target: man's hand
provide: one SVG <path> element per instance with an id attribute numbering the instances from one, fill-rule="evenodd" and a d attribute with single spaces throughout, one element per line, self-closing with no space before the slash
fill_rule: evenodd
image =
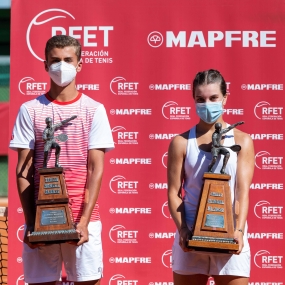
<path id="1" fill-rule="evenodd" d="M 29 237 L 31 233 L 32 231 L 33 233 L 34 227 L 32 226 L 27 226 L 26 229 L 24 236 L 23 242 L 27 244 L 31 249 L 34 249 L 38 247 L 45 246 L 45 243 L 38 243 L 34 244 L 29 242 Z"/>
<path id="2" fill-rule="evenodd" d="M 77 242 L 77 246 L 82 245 L 84 243 L 89 241 L 89 234 L 87 226 L 84 226 L 79 223 L 78 223 L 76 227 L 76 232 L 80 233 L 79 234 L 80 239 L 78 243 Z"/>

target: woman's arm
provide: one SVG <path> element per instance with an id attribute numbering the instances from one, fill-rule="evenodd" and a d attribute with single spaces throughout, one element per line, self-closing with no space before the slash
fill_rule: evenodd
<path id="1" fill-rule="evenodd" d="M 238 242 L 240 246 L 237 254 L 241 253 L 243 246 L 243 237 L 245 225 L 248 213 L 249 201 L 249 191 L 254 171 L 254 163 L 255 159 L 254 154 L 254 149 L 253 142 L 250 136 L 238 130 L 235 130 L 235 140 L 237 144 L 241 145 L 241 150 L 238 154 L 235 195 L 235 211 L 234 215 L 236 224 L 236 228 L 235 230 L 234 237 Z"/>
<path id="2" fill-rule="evenodd" d="M 180 241 L 179 243 L 183 250 L 186 251 L 188 250 L 186 246 L 187 240 L 191 233 L 187 227 L 185 219 L 184 206 L 181 193 L 182 187 L 182 183 L 184 176 L 184 161 L 186 153 L 187 139 L 189 132 L 175 137 L 172 141 L 169 147 L 168 154 L 168 164 L 167 168 L 168 186 L 168 205 L 172 218 L 175 223 L 180 235 Z"/>

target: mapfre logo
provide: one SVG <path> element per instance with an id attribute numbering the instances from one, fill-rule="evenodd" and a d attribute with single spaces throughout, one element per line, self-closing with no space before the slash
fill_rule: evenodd
<path id="1" fill-rule="evenodd" d="M 158 232 L 152 233 L 153 232 L 149 233 L 149 238 L 154 239 L 168 239 L 175 238 L 175 232 Z"/>
<path id="2" fill-rule="evenodd" d="M 152 161 L 151 162 L 151 158 L 115 158 L 117 159 L 111 158 L 110 160 L 110 164 L 114 164 L 121 165 L 125 164 L 128 165 L 142 165 L 146 164 L 147 165 L 151 165 Z"/>
<path id="3" fill-rule="evenodd" d="M 112 134 L 113 132 L 114 136 L 116 135 L 118 136 L 114 138 L 116 144 L 138 144 L 138 136 L 139 132 L 133 131 L 131 132 L 126 130 L 126 128 L 122 126 L 117 126 L 112 129 Z"/>
<path id="4" fill-rule="evenodd" d="M 153 189 L 158 190 L 156 189 L 163 190 L 169 189 L 168 188 L 168 184 L 166 183 L 149 183 L 149 189 Z"/>
<path id="5" fill-rule="evenodd" d="M 260 169 L 265 170 L 283 170 L 283 157 L 279 156 L 271 156 L 271 154 L 269 152 L 265 151 L 259 151 L 255 156 L 255 166 Z"/>
<path id="6" fill-rule="evenodd" d="M 111 277 L 109 281 L 109 285 L 136 285 L 138 284 L 138 280 L 127 280 L 124 276 L 120 274 L 116 274 Z"/>
<path id="7" fill-rule="evenodd" d="M 109 211 L 109 213 L 114 214 L 151 214 L 151 208 L 110 208 Z"/>
<path id="8" fill-rule="evenodd" d="M 162 209 L 162 214 L 165 218 L 172 219 L 171 214 L 170 216 L 170 212 L 168 206 L 168 201 L 166 201 L 162 206 L 161 211 Z"/>
<path id="9" fill-rule="evenodd" d="M 283 258 L 283 256 L 279 255 L 271 255 L 271 253 L 269 251 L 265 250 L 261 250 L 257 252 L 254 257 L 254 261 L 255 265 L 259 268 L 265 269 L 281 269 L 283 268 L 282 264 Z"/>
<path id="10" fill-rule="evenodd" d="M 250 135 L 253 140 L 283 140 L 284 135 L 282 134 L 252 134 Z"/>
<path id="11" fill-rule="evenodd" d="M 263 281 L 265 282 L 248 282 L 248 285 L 283 285 L 283 282 L 269 282 Z"/>
<path id="12" fill-rule="evenodd" d="M 190 113 L 191 107 L 184 107 L 178 106 L 178 103 L 173 101 L 167 101 L 162 107 L 162 114 L 165 119 L 176 120 L 190 120 Z"/>
<path id="13" fill-rule="evenodd" d="M 83 26 L 78 25 L 68 26 L 72 19 L 75 21 L 75 17 L 66 10 L 54 8 L 56 9 L 48 9 L 41 12 L 36 15 L 29 24 L 26 35 L 26 42 L 29 50 L 34 57 L 41 61 L 45 61 L 37 54 L 42 54 L 42 48 L 45 42 L 39 42 L 39 34 L 51 35 L 49 37 L 59 34 L 68 35 L 81 41 L 83 49 L 91 47 L 92 51 L 82 51 L 82 56 L 85 63 L 112 63 L 113 59 L 109 57 L 108 51 L 101 50 L 104 47 L 109 47 L 109 33 L 114 30 L 114 26 L 93 26 L 89 25 Z M 97 47 L 99 51 L 93 51 Z M 65 21 L 62 19 L 68 19 Z M 45 41 L 46 37 L 43 40 Z"/>
<path id="14" fill-rule="evenodd" d="M 162 133 L 158 134 L 151 134 L 149 135 L 149 139 L 154 140 L 170 140 L 174 137 L 178 135 L 179 134 L 177 134 Z"/>
<path id="15" fill-rule="evenodd" d="M 30 285 L 24 281 L 24 275 L 20 275 L 22 276 L 19 276 L 16 282 L 16 285 Z"/>
<path id="16" fill-rule="evenodd" d="M 176 33 L 172 31 L 166 31 L 165 40 L 161 32 L 155 31 L 151 32 L 147 37 L 147 41 L 150 46 L 154 48 L 161 47 L 164 41 L 167 48 L 193 48 L 197 47 L 204 48 L 212 48 L 216 46 L 216 45 L 223 46 L 228 48 L 242 46 L 240 47 L 247 48 L 252 47 L 256 48 L 260 47 L 261 48 L 276 47 L 276 31 L 210 31 L 206 32 L 202 31 L 187 31 L 183 30 Z"/>
<path id="17" fill-rule="evenodd" d="M 275 239 L 273 240 L 278 239 L 283 239 L 283 233 L 248 233 L 247 235 L 248 239 Z"/>
<path id="18" fill-rule="evenodd" d="M 156 48 L 162 45 L 163 41 L 163 37 L 161 33 L 156 31 L 153 32 L 152 32 L 148 35 L 147 39 L 148 43 L 151 47 Z"/>
<path id="19" fill-rule="evenodd" d="M 112 79 L 110 83 L 110 90 L 113 94 L 118 95 L 138 95 L 138 82 L 127 82 L 127 81 L 124 77 L 120 77 L 120 76 Z"/>
<path id="20" fill-rule="evenodd" d="M 191 84 L 177 84 L 179 83 L 171 84 L 167 84 L 164 83 L 160 84 L 150 84 L 149 87 L 150 90 L 159 91 L 166 91 L 164 90 L 173 91 L 177 91 L 175 90 L 184 91 L 190 91 L 191 89 Z"/>
<path id="21" fill-rule="evenodd" d="M 264 90 L 281 91 L 283 90 L 283 84 L 242 84 L 241 87 L 242 90 L 259 90 L 257 91 Z"/>
<path id="22" fill-rule="evenodd" d="M 271 206 L 270 202 L 263 200 L 258 202 L 257 202 L 255 206 L 254 207 L 254 212 L 256 217 L 260 219 L 264 219 L 268 220 L 275 219 L 283 219 L 283 206 Z"/>
<path id="23" fill-rule="evenodd" d="M 283 183 L 253 183 L 250 185 L 250 189 L 257 190 L 283 190 L 284 188 Z"/>
<path id="24" fill-rule="evenodd" d="M 229 115 L 244 115 L 244 109 L 223 109 L 223 113 Z"/>
<path id="25" fill-rule="evenodd" d="M 23 225 L 19 227 L 16 234 L 19 241 L 22 242 L 23 242 L 24 233 L 25 227 L 24 225 Z"/>
<path id="26" fill-rule="evenodd" d="M 111 115 L 127 115 L 131 116 L 136 115 L 152 115 L 152 109 L 111 109 L 110 112 Z"/>
<path id="27" fill-rule="evenodd" d="M 254 113 L 256 117 L 257 118 L 261 120 L 283 120 L 283 107 L 271 107 L 270 103 L 265 101 L 260 101 L 262 102 L 257 103 L 255 107 L 254 108 Z"/>
<path id="28" fill-rule="evenodd" d="M 110 240 L 114 243 L 138 243 L 138 239 L 137 241 L 138 235 L 138 230 L 126 230 L 126 228 L 122 225 L 116 225 L 112 227 L 109 232 L 109 236 Z"/>
<path id="29" fill-rule="evenodd" d="M 151 264 L 151 257 L 110 257 L 109 260 L 110 263 L 114 263 L 129 264 Z"/>
<path id="30" fill-rule="evenodd" d="M 169 250 L 165 251 L 162 255 L 161 261 L 162 261 L 163 266 L 165 266 L 167 268 L 172 268 L 172 250 Z"/>
<path id="31" fill-rule="evenodd" d="M 109 187 L 112 192 L 116 194 L 138 194 L 138 181 L 131 181 L 127 180 L 124 176 L 120 175 L 115 175 L 117 176 L 112 177 L 109 183 Z"/>
<path id="32" fill-rule="evenodd" d="M 46 93 L 47 87 L 47 83 L 45 82 L 36 82 L 34 78 L 30 77 L 23 77 L 18 84 L 18 89 L 21 94 L 26 95 L 31 95 L 38 96 L 43 94 Z"/>
<path id="33" fill-rule="evenodd" d="M 76 88 L 78 91 L 82 91 L 80 90 L 85 91 L 85 90 L 92 91 L 99 91 L 100 87 L 100 85 L 98 84 L 76 84 Z"/>
<path id="34" fill-rule="evenodd" d="M 159 281 L 160 282 L 154 281 L 156 282 L 149 282 L 149 284 L 147 285 L 174 285 L 174 283 L 173 282 Z"/>

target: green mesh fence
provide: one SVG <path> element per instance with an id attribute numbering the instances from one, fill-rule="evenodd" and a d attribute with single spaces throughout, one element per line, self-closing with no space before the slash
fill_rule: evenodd
<path id="1" fill-rule="evenodd" d="M 0 64 L 0 102 L 10 101 L 9 100 L 9 82 L 10 74 L 9 76 L 10 70 L 10 65 L 8 64 Z"/>
<path id="2" fill-rule="evenodd" d="M 0 197 L 7 197 L 8 191 L 8 157 L 6 156 L 0 156 Z"/>

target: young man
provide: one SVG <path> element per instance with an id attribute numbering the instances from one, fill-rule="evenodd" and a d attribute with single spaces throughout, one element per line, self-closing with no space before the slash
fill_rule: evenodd
<path id="1" fill-rule="evenodd" d="M 104 159 L 104 153 L 114 147 L 111 131 L 104 106 L 76 90 L 75 83 L 76 74 L 81 71 L 82 67 L 80 43 L 74 38 L 63 35 L 53 37 L 47 41 L 45 52 L 46 61 L 44 63 L 45 69 L 50 75 L 51 83 L 49 92 L 35 99 L 25 103 L 21 107 L 13 131 L 13 139 L 10 143 L 10 147 L 18 151 L 17 178 L 18 190 L 25 217 L 26 227 L 24 242 L 23 258 L 25 282 L 32 284 L 39 284 L 54 285 L 60 277 L 62 261 L 64 264 L 68 280 L 76 282 L 73 284 L 98 285 L 102 274 L 101 224 L 98 209 L 97 200 L 100 188 L 103 171 Z M 63 132 L 68 135 L 68 141 L 61 144 L 61 149 L 59 161 L 64 170 L 64 174 L 77 231 L 80 235 L 80 239 L 77 245 L 67 243 L 48 245 L 41 244 L 36 246 L 30 243 L 28 239 L 29 233 L 33 231 L 35 220 L 35 200 L 37 196 L 39 184 L 38 168 L 42 168 L 44 161 L 44 147 L 43 132 L 46 126 L 46 118 L 50 118 L 55 123 L 59 123 L 72 116 L 75 117 L 72 121 L 55 130 L 55 136 Z M 51 155 L 47 163 L 47 168 L 55 166 L 55 156 Z"/>

